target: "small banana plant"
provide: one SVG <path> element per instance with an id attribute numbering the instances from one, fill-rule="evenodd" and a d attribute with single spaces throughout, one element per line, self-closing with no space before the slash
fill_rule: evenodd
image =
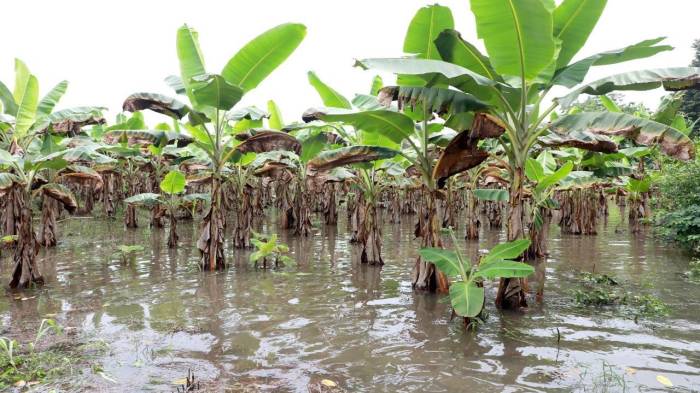
<path id="1" fill-rule="evenodd" d="M 256 267 L 260 265 L 264 269 L 275 267 L 286 264 L 292 264 L 294 263 L 293 259 L 286 255 L 289 251 L 288 245 L 278 243 L 277 235 L 273 234 L 268 238 L 263 235 L 253 232 L 253 237 L 250 242 L 255 246 L 256 250 L 250 256 L 250 260 Z"/>
<path id="2" fill-rule="evenodd" d="M 522 239 L 495 246 L 475 264 L 467 260 L 458 249 L 452 250 L 436 248 L 421 248 L 420 253 L 421 257 L 431 262 L 441 271 L 451 279 L 449 290 L 450 301 L 456 315 L 464 318 L 467 326 L 471 324 L 471 320 L 480 315 L 483 309 L 485 297 L 484 281 L 498 278 L 525 278 L 534 272 L 534 268 L 528 264 L 516 261 L 530 245 L 530 240 Z M 447 229 L 455 245 L 459 244 L 452 229 Z"/>

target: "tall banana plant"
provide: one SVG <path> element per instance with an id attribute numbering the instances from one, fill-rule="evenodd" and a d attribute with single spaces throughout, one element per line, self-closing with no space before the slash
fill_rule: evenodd
<path id="1" fill-rule="evenodd" d="M 621 113 L 602 112 L 570 114 L 549 123 L 550 115 L 558 108 L 568 108 L 581 94 L 600 95 L 619 90 L 649 90 L 662 87 L 672 91 L 695 88 L 700 84 L 700 68 L 669 68 L 626 72 L 591 82 L 583 83 L 591 68 L 614 64 L 647 57 L 673 48 L 661 44 L 662 38 L 646 40 L 624 48 L 601 53 L 578 60 L 573 60 L 587 41 L 606 5 L 607 0 L 565 0 L 558 5 L 550 0 L 469 0 L 476 22 L 477 33 L 486 48 L 486 54 L 482 53 L 448 25 L 451 17 L 435 18 L 427 22 L 432 28 L 424 29 L 424 49 L 415 56 L 404 58 L 377 58 L 358 60 L 357 65 L 363 68 L 399 74 L 399 86 L 394 88 L 388 96 L 414 111 L 436 113 L 444 119 L 446 125 L 462 133 L 477 130 L 484 115 L 492 116 L 504 131 L 481 136 L 497 139 L 507 156 L 510 179 L 506 238 L 510 241 L 526 237 L 523 223 L 524 171 L 528 156 L 536 145 L 569 146 L 601 151 L 617 151 L 618 145 L 609 137 L 620 136 L 633 139 L 640 144 L 656 144 L 666 153 L 680 159 L 691 159 L 695 154 L 693 144 L 683 133 L 671 126 Z M 496 302 L 499 306 L 516 303 L 503 301 L 504 296 L 522 296 L 522 279 L 511 280 L 502 278 Z M 374 114 L 395 124 L 407 123 L 413 119 L 406 114 L 387 112 Z M 550 93 L 556 87 L 570 88 L 570 92 L 560 97 L 552 97 Z M 478 101 L 480 105 L 466 105 Z"/>
<path id="2" fill-rule="evenodd" d="M 315 122 L 325 113 L 336 111 L 351 111 L 355 108 L 363 109 L 381 107 L 376 97 L 382 81 L 375 77 L 369 95 L 358 94 L 352 101 L 325 83 L 313 72 L 308 72 L 309 82 L 318 93 L 326 109 L 311 109 L 302 117 L 309 122 L 310 129 L 329 130 L 339 137 L 346 146 L 325 151 L 307 163 L 307 172 L 312 184 L 318 184 L 335 177 L 331 172 L 336 168 L 353 164 L 358 174 L 354 185 L 359 188 L 361 196 L 354 207 L 352 221 L 357 226 L 357 240 L 362 248 L 360 262 L 375 265 L 383 265 L 381 230 L 377 207 L 378 199 L 382 191 L 382 186 L 378 180 L 378 174 L 383 162 L 396 156 L 398 145 L 393 141 L 375 133 L 370 129 L 364 129 L 358 126 L 349 129 L 341 122 Z"/>
<path id="3" fill-rule="evenodd" d="M 4 114 L 0 120 L 0 197 L 5 197 L 5 230 L 16 236 L 17 240 L 14 256 L 14 267 L 10 284 L 11 288 L 26 287 L 44 282 L 36 262 L 39 244 L 55 245 L 56 207 L 60 204 L 72 213 L 77 207 L 76 198 L 60 181 L 76 174 L 69 166 L 69 149 L 57 146 L 56 140 L 67 133 L 72 134 L 79 131 L 82 126 L 102 122 L 101 108 L 73 108 L 54 112 L 55 107 L 67 89 L 67 81 L 62 81 L 40 100 L 38 80 L 21 60 L 15 59 L 15 86 L 12 94 L 0 81 L 0 100 L 3 104 Z M 33 197 L 43 197 L 42 240 L 37 239 L 32 223 Z"/>
<path id="4" fill-rule="evenodd" d="M 273 150 L 298 150 L 298 142 L 284 133 L 272 131 L 260 134 L 241 143 L 233 137 L 232 118 L 241 112 L 234 109 L 244 95 L 256 87 L 294 52 L 306 34 L 306 27 L 300 24 L 286 23 L 273 28 L 256 37 L 245 45 L 228 61 L 219 74 L 207 73 L 198 38 L 198 32 L 186 25 L 177 30 L 176 46 L 180 67 L 180 75 L 166 78 L 166 82 L 179 94 L 183 94 L 190 101 L 188 105 L 174 98 L 156 94 L 137 93 L 127 98 L 123 109 L 133 111 L 148 109 L 180 120 L 187 116 L 184 128 L 192 135 L 197 151 L 208 159 L 208 173 L 211 190 L 211 204 L 203 222 L 202 233 L 197 244 L 201 254 L 200 264 L 205 271 L 225 268 L 224 248 L 224 219 L 222 185 L 227 180 L 225 172 L 229 164 L 239 162 L 245 153 Z"/>

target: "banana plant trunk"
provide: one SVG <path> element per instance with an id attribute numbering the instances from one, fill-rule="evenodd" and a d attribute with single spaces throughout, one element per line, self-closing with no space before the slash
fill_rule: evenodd
<path id="1" fill-rule="evenodd" d="M 202 269 L 211 271 L 225 269 L 224 244 L 224 213 L 222 207 L 222 196 L 220 179 L 213 177 L 211 188 L 211 205 L 209 210 L 203 219 L 202 228 L 202 233 L 196 244 L 200 252 L 200 265 Z"/>
<path id="2" fill-rule="evenodd" d="M 114 182 L 115 182 L 113 173 L 106 173 L 102 176 L 105 176 L 105 180 L 103 188 L 102 198 L 103 206 L 105 214 L 108 218 L 114 218 L 115 214 L 114 199 L 115 186 Z"/>
<path id="3" fill-rule="evenodd" d="M 362 247 L 361 262 L 373 265 L 383 265 L 384 263 L 381 254 L 381 231 L 379 224 L 376 203 L 372 201 L 367 201 L 364 210 L 363 221 L 360 230 L 359 236 Z"/>
<path id="4" fill-rule="evenodd" d="M 59 203 L 54 199 L 47 196 L 43 196 L 42 205 L 42 223 L 39 242 L 43 247 L 54 247 L 57 243 L 56 233 L 57 223 L 57 217 L 59 209 Z"/>
<path id="5" fill-rule="evenodd" d="M 540 214 L 542 220 L 541 225 L 538 229 L 534 219 L 528 226 L 528 234 L 531 244 L 526 253 L 526 259 L 530 260 L 538 258 L 543 258 L 548 255 L 547 246 L 547 234 L 549 230 L 549 226 L 551 221 L 551 212 L 545 208 L 540 208 Z"/>
<path id="6" fill-rule="evenodd" d="M 472 190 L 469 190 L 467 197 L 467 225 L 465 238 L 471 240 L 479 240 L 479 217 L 478 202 Z"/>
<path id="7" fill-rule="evenodd" d="M 507 216 L 507 241 L 514 241 L 525 237 L 523 222 L 524 178 L 523 167 L 519 166 L 513 169 L 512 180 L 509 191 L 509 196 Z M 516 310 L 521 307 L 527 307 L 525 293 L 525 289 L 527 285 L 526 279 L 521 279 L 501 278 L 500 281 L 495 303 L 498 308 Z"/>
<path id="8" fill-rule="evenodd" d="M 419 209 L 420 217 L 418 225 L 418 233 L 421 238 L 421 243 L 422 247 L 432 247 L 441 248 L 442 244 L 440 236 L 440 221 L 438 216 L 437 203 L 437 191 L 425 189 L 423 193 L 423 202 Z M 447 277 L 436 268 L 434 264 L 424 260 L 419 256 L 414 265 L 412 275 L 412 284 L 415 289 L 444 293 L 449 291 L 449 282 Z"/>
<path id="9" fill-rule="evenodd" d="M 14 255 L 14 267 L 10 285 L 11 288 L 26 288 L 33 284 L 43 284 L 44 281 L 36 263 L 36 256 L 38 252 L 38 241 L 33 229 L 30 193 L 27 189 L 14 195 L 17 196 L 16 205 L 19 209 L 20 215 L 17 230 L 17 244 Z"/>
<path id="10" fill-rule="evenodd" d="M 252 197 L 252 188 L 246 185 L 242 185 L 243 189 L 239 191 L 239 197 L 238 204 L 235 209 L 236 215 L 236 224 L 233 230 L 233 244 L 235 248 L 250 248 L 251 244 L 250 240 L 252 228 L 253 211 L 253 207 L 251 203 Z"/>
<path id="11" fill-rule="evenodd" d="M 5 203 L 3 211 L 3 230 L 5 235 L 17 235 L 18 227 L 20 220 L 22 191 L 20 187 L 15 187 L 5 196 Z"/>
<path id="12" fill-rule="evenodd" d="M 311 194 L 308 187 L 305 187 L 304 181 L 300 179 L 294 198 L 294 215 L 295 227 L 294 234 L 303 236 L 305 237 L 311 235 L 311 220 L 310 220 L 312 200 L 311 199 Z"/>
<path id="13" fill-rule="evenodd" d="M 324 193 L 326 194 L 324 210 L 324 214 L 325 220 L 326 225 L 336 225 L 338 217 L 336 202 L 336 192 L 334 183 L 328 183 L 324 189 Z"/>
<path id="14" fill-rule="evenodd" d="M 169 248 L 176 248 L 178 243 L 179 237 L 177 233 L 177 221 L 176 216 L 172 210 L 169 214 L 169 233 L 168 240 L 167 244 Z"/>

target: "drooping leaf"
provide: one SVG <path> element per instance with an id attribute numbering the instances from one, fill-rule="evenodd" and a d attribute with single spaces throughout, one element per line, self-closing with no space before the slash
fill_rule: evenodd
<path id="1" fill-rule="evenodd" d="M 681 132 L 669 126 L 649 120 L 622 113 L 598 112 L 589 112 L 563 116 L 551 124 L 550 129 L 555 133 L 561 135 L 578 132 L 585 132 L 609 136 L 622 136 L 632 140 L 641 145 L 651 146 L 658 145 L 662 152 L 674 158 L 681 160 L 689 160 L 695 158 L 695 148 L 691 140 Z"/>
<path id="2" fill-rule="evenodd" d="M 483 150 L 478 147 L 478 140 L 470 137 L 471 131 L 467 130 L 460 133 L 450 142 L 441 154 L 435 165 L 432 176 L 437 182 L 439 187 L 444 186 L 446 180 L 452 176 L 470 169 L 480 164 L 489 157 L 489 153 Z"/>
<path id="3" fill-rule="evenodd" d="M 236 150 L 243 154 L 251 152 L 260 153 L 271 151 L 280 150 L 294 151 L 298 155 L 301 151 L 301 144 L 292 136 L 283 132 L 268 130 L 259 131 L 236 147 Z"/>
<path id="4" fill-rule="evenodd" d="M 171 131 L 153 130 L 113 130 L 106 133 L 104 136 L 106 142 L 111 144 L 116 143 L 125 143 L 130 146 L 133 145 L 153 145 L 161 147 L 165 146 L 173 142 L 177 141 L 178 146 L 181 147 L 193 142 L 192 138 L 185 134 Z"/>
<path id="5" fill-rule="evenodd" d="M 546 5 L 547 1 L 537 0 L 471 0 L 471 9 L 475 16 L 478 36 L 483 40 L 493 67 L 500 75 L 521 76 L 528 80 L 534 80 L 554 59 L 556 46 L 553 36 L 553 21 L 552 10 Z"/>
<path id="6" fill-rule="evenodd" d="M 388 86 L 381 89 L 379 93 L 379 100 L 384 106 L 388 106 L 393 101 L 398 101 L 399 108 L 408 107 L 413 109 L 417 107 L 440 115 L 453 114 L 483 110 L 487 109 L 488 105 L 470 94 L 456 90 L 430 87 L 410 87 Z"/>
<path id="7" fill-rule="evenodd" d="M 643 91 L 655 89 L 661 87 L 669 91 L 677 91 L 696 88 L 700 87 L 700 68 L 690 67 L 679 67 L 675 68 L 666 68 L 626 72 L 601 79 L 584 85 L 563 97 L 557 99 L 563 108 L 568 108 L 577 98 L 580 94 L 599 95 L 606 94 L 615 91 Z"/>
<path id="8" fill-rule="evenodd" d="M 6 195 L 16 184 L 21 184 L 21 180 L 17 175 L 10 173 L 4 172 L 0 172 L 0 197 Z"/>
<path id="9" fill-rule="evenodd" d="M 189 112 L 189 108 L 183 103 L 174 98 L 159 94 L 151 93 L 134 93 L 125 99 L 122 108 L 125 111 L 134 112 L 144 110 L 151 110 L 158 113 L 164 114 L 173 118 L 180 119 Z"/>
<path id="10" fill-rule="evenodd" d="M 53 183 L 49 183 L 42 186 L 41 190 L 43 194 L 58 201 L 63 205 L 66 210 L 72 213 L 76 210 L 78 206 L 77 201 L 75 197 L 71 191 L 66 187 L 60 184 Z"/>
<path id="11" fill-rule="evenodd" d="M 336 167 L 357 163 L 369 162 L 381 159 L 386 159 L 394 157 L 398 152 L 395 150 L 377 146 L 369 146 L 357 145 L 331 150 L 323 151 L 307 163 L 308 170 L 321 171 L 329 170 Z"/>
<path id="12" fill-rule="evenodd" d="M 557 133 L 553 133 L 540 137 L 538 140 L 541 145 L 549 147 L 573 147 L 595 152 L 612 153 L 617 152 L 618 147 L 616 143 L 607 136 L 596 134 L 592 132 L 575 130 L 571 130 L 570 132 L 562 134 Z"/>
<path id="13" fill-rule="evenodd" d="M 474 283 L 467 283 L 459 281 L 451 284 L 449 289 L 450 299 L 455 312 L 458 316 L 472 318 L 477 316 L 483 308 L 484 300 L 484 288 L 476 286 Z"/>
<path id="14" fill-rule="evenodd" d="M 244 119 L 254 121 L 261 121 L 265 118 L 269 118 L 271 115 L 267 112 L 254 106 L 247 106 L 249 107 L 238 108 L 230 111 L 225 116 L 226 120 L 235 121 L 239 121 Z"/>
<path id="15" fill-rule="evenodd" d="M 623 48 L 597 54 L 581 60 L 567 66 L 557 71 L 552 83 L 570 88 L 575 86 L 583 82 L 591 67 L 609 65 L 652 56 L 663 51 L 673 50 L 673 47 L 666 45 L 655 45 L 664 40 L 664 37 L 648 40 Z"/>
<path id="16" fill-rule="evenodd" d="M 323 102 L 324 106 L 334 108 L 352 109 L 352 106 L 348 100 L 341 94 L 334 89 L 323 82 L 312 70 L 307 73 L 309 83 L 314 87 Z"/>
<path id="17" fill-rule="evenodd" d="M 34 124 L 33 129 L 37 131 L 42 131 L 51 126 L 53 132 L 74 135 L 78 134 L 84 126 L 100 124 L 106 123 L 102 112 L 107 109 L 103 107 L 73 107 L 54 112 L 47 116 L 41 118 Z"/>
<path id="18" fill-rule="evenodd" d="M 221 72 L 222 77 L 230 84 L 239 87 L 245 92 L 252 90 L 289 57 L 303 40 L 306 34 L 306 27 L 301 24 L 286 23 L 275 27 L 261 34 L 249 42 L 230 59 Z"/>

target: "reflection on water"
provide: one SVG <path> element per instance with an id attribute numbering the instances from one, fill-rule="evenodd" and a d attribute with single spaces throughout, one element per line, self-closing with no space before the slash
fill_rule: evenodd
<path id="1" fill-rule="evenodd" d="M 401 392 L 469 392 L 567 390 L 596 383 L 604 362 L 626 378 L 628 389 L 661 388 L 655 377 L 662 373 L 677 386 L 698 389 L 700 379 L 700 287 L 681 280 L 688 258 L 672 247 L 660 244 L 644 234 L 634 237 L 620 225 L 616 210 L 608 223 L 602 223 L 598 236 L 561 236 L 557 227 L 552 227 L 549 260 L 536 266 L 540 277 L 547 277 L 543 304 L 532 301 L 529 311 L 505 314 L 493 309 L 494 285 L 489 285 L 488 321 L 477 333 L 464 332 L 459 323 L 450 323 L 450 309 L 440 296 L 413 293 L 410 286 L 410 273 L 419 242 L 413 239 L 411 218 L 383 227 L 385 266 L 381 269 L 359 264 L 358 249 L 349 243 L 344 221 L 335 228 L 318 226 L 314 236 L 304 240 L 281 232 L 281 241 L 288 243 L 299 265 L 272 272 L 256 270 L 247 263 L 248 252 L 227 249 L 232 268 L 225 272 L 200 273 L 196 270 L 195 223 L 180 224 L 182 246 L 176 250 L 165 248 L 165 232 L 150 229 L 124 230 L 119 222 L 77 219 L 62 223 L 62 241 L 56 249 L 41 252 L 42 270 L 49 283 L 31 299 L 19 302 L 10 294 L 0 297 L 0 320 L 9 332 L 34 328 L 40 319 L 50 313 L 64 326 L 78 327 L 85 336 L 103 338 L 111 347 L 101 360 L 104 370 L 118 382 L 117 386 L 89 373 L 81 390 L 132 391 L 147 389 L 171 391 L 171 383 L 192 368 L 201 381 L 218 380 L 221 386 L 252 383 L 261 390 L 306 392 L 308 384 L 328 377 L 349 391 Z M 597 311 L 575 307 L 569 300 L 576 271 L 609 272 L 656 295 L 672 307 L 672 316 L 662 321 L 636 323 L 609 310 Z M 119 244 L 143 244 L 146 250 L 125 266 L 113 254 Z M 483 232 L 481 242 L 461 245 L 470 256 L 502 239 L 503 233 Z M 6 255 L 0 264 L 3 282 L 7 282 L 11 265 Z M 274 223 L 265 223 L 263 231 L 276 231 Z M 637 371 L 625 375 L 627 367 Z"/>

